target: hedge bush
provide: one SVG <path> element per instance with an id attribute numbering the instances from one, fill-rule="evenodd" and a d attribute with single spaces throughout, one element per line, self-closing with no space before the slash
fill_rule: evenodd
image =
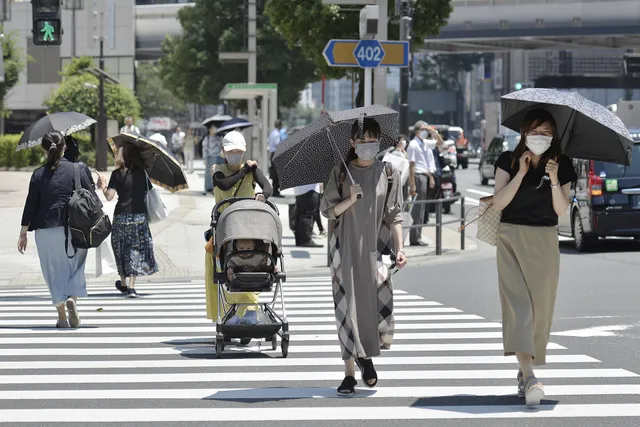
<path id="1" fill-rule="evenodd" d="M 22 134 L 6 134 L 0 136 L 0 167 L 5 168 L 21 168 L 31 166 L 38 166 L 43 164 L 46 158 L 44 151 L 39 146 L 24 150 L 16 151 L 17 144 Z M 81 132 L 73 135 L 79 145 L 81 155 L 79 160 L 92 167 L 95 167 L 95 149 L 89 132 Z M 113 165 L 113 156 L 108 154 L 108 164 Z"/>

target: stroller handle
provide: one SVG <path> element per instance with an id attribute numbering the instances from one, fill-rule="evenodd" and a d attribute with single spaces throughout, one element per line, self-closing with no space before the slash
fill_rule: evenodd
<path id="1" fill-rule="evenodd" d="M 229 204 L 230 205 L 236 202 L 243 200 L 256 200 L 252 197 L 233 197 L 222 200 L 215 205 L 212 211 L 211 218 L 211 224 L 214 225 L 217 223 L 218 218 L 221 213 L 219 212 L 219 208 L 223 205 Z M 276 205 L 267 199 L 263 203 L 267 204 L 270 208 L 274 210 L 279 217 L 279 211 Z"/>

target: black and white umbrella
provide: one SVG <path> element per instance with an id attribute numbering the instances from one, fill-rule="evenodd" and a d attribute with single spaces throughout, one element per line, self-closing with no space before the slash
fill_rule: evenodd
<path id="1" fill-rule="evenodd" d="M 570 157 L 614 163 L 629 166 L 631 162 L 633 143 L 633 139 L 627 128 L 617 116 L 603 106 L 587 99 L 574 92 L 564 92 L 552 89 L 530 88 L 511 93 L 502 97 L 502 125 L 520 133 L 520 126 L 527 113 L 533 109 L 540 108 L 547 110 L 555 119 L 562 146 L 562 152 Z"/>
<path id="2" fill-rule="evenodd" d="M 224 123 L 232 119 L 233 119 L 233 117 L 228 115 L 224 115 L 218 114 L 205 119 L 202 123 L 202 125 L 207 127 L 212 126 L 218 127 Z"/>
<path id="3" fill-rule="evenodd" d="M 141 153 L 145 165 L 145 169 L 153 183 L 171 192 L 175 192 L 184 189 L 188 188 L 187 180 L 178 160 L 161 142 L 136 134 L 122 133 L 112 138 L 107 138 L 115 155 L 118 149 L 125 144 L 133 144 Z"/>
<path id="4" fill-rule="evenodd" d="M 327 181 L 334 167 L 345 160 L 351 148 L 350 141 L 352 128 L 354 123 L 369 118 L 376 120 L 381 127 L 380 149 L 383 150 L 394 145 L 397 139 L 398 119 L 398 112 L 392 109 L 377 105 L 338 112 L 324 112 L 308 126 L 296 132 L 278 145 L 273 159 L 280 181 L 280 185 L 282 189 L 323 182 Z"/>
<path id="5" fill-rule="evenodd" d="M 33 123 L 23 134 L 19 141 L 16 151 L 34 147 L 41 144 L 42 138 L 46 133 L 54 131 L 59 131 L 65 136 L 87 129 L 97 121 L 92 118 L 78 112 L 58 112 L 46 116 Z"/>
<path id="6" fill-rule="evenodd" d="M 233 130 L 239 131 L 254 126 L 251 122 L 245 119 L 241 118 L 234 118 L 227 121 L 220 125 L 217 129 L 216 134 L 218 135 L 227 133 Z"/>

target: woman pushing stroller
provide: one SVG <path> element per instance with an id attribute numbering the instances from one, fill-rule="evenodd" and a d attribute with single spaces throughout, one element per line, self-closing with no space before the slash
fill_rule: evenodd
<path id="1" fill-rule="evenodd" d="M 226 134 L 222 142 L 222 152 L 226 163 L 213 166 L 210 171 L 213 180 L 215 203 L 234 197 L 249 197 L 257 200 L 264 201 L 272 195 L 272 187 L 254 160 L 243 161 L 246 150 L 246 142 L 242 134 L 236 131 L 232 131 Z M 215 322 L 217 320 L 218 288 L 213 281 L 213 252 L 212 239 L 210 237 L 206 247 L 205 266 L 205 283 L 207 314 L 207 318 Z M 226 295 L 227 303 L 255 303 L 256 306 L 241 306 L 238 311 L 237 316 L 247 323 L 255 323 L 257 319 L 256 310 L 258 302 L 258 293 L 246 292 L 248 293 L 230 293 Z M 257 183 L 263 191 L 256 193 L 255 187 Z M 220 213 L 229 206 L 224 204 L 219 210 Z"/>
<path id="2" fill-rule="evenodd" d="M 397 269 L 406 266 L 407 258 L 403 251 L 402 224 L 402 210 L 403 202 L 402 185 L 399 173 L 375 158 L 379 151 L 380 125 L 372 118 L 365 118 L 361 126 L 356 120 L 351 131 L 351 151 L 346 161 L 347 171 L 342 163 L 332 171 L 321 204 L 321 212 L 330 219 L 337 220 L 334 236 L 329 244 L 332 249 L 332 285 L 339 339 L 345 367 L 345 377 L 337 390 L 338 395 L 349 396 L 354 395 L 356 383 L 354 361 L 361 368 L 363 381 L 368 388 L 377 385 L 377 375 L 371 358 L 379 355 L 381 348 L 389 348 L 393 332 L 393 315 L 391 278 L 388 268 L 383 264 L 378 242 L 383 241 L 386 245 L 393 239 Z M 358 184 L 343 185 L 347 174 Z"/>

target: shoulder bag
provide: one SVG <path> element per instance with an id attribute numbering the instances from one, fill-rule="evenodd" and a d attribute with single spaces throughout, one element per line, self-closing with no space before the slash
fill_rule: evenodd
<path id="1" fill-rule="evenodd" d="M 459 228 L 459 232 L 465 229 L 469 225 L 477 221 L 478 222 L 477 239 L 493 246 L 497 246 L 497 232 L 500 224 L 502 213 L 494 208 L 493 196 L 488 196 L 480 199 L 479 212 L 478 217 L 467 224 L 465 216 L 465 224 Z"/>
<path id="2" fill-rule="evenodd" d="M 150 181 L 149 177 L 146 171 L 145 172 L 147 191 L 145 197 L 145 201 L 146 215 L 147 219 L 150 224 L 166 219 L 168 215 L 167 209 L 162 200 L 158 191 L 155 187 L 148 188 Z"/>

